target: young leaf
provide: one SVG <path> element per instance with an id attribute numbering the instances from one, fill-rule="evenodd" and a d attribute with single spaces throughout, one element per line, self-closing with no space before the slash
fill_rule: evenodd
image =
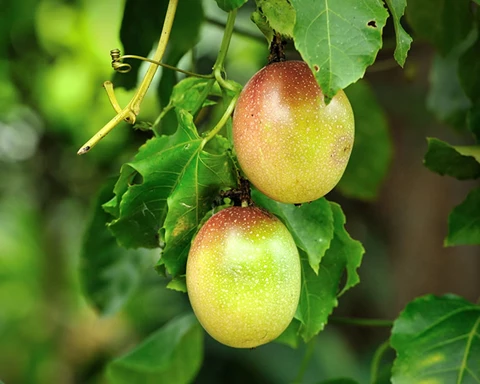
<path id="1" fill-rule="evenodd" d="M 107 368 L 107 376 L 112 384 L 151 383 L 169 383 L 176 384 L 192 382 L 201 367 L 203 356 L 203 330 L 192 313 L 175 318 L 152 335 L 132 351 L 110 363 Z"/>
<path id="2" fill-rule="evenodd" d="M 387 119 L 384 112 L 379 105 L 371 89 L 365 81 L 360 81 L 348 87 L 345 91 L 352 105 L 355 118 L 355 140 L 350 159 L 344 174 L 337 187 L 344 195 L 355 198 L 367 200 L 375 199 L 379 191 L 381 184 L 387 173 L 393 153 L 393 147 L 388 128 Z"/>
<path id="3" fill-rule="evenodd" d="M 364 250 L 360 242 L 353 240 L 346 231 L 344 227 L 345 217 L 339 205 L 334 203 L 330 203 L 334 220 L 334 236 L 330 246 L 323 258 L 317 276 L 309 266 L 306 254 L 300 249 L 302 269 L 302 282 L 300 302 L 295 317 L 302 322 L 299 331 L 302 338 L 307 342 L 322 330 L 327 322 L 329 316 L 338 303 L 338 297 L 359 282 L 359 277 L 356 270 L 360 266 Z M 345 285 L 339 292 L 339 286 L 345 271 L 347 276 Z"/>
<path id="4" fill-rule="evenodd" d="M 404 13 L 407 4 L 406 0 L 385 0 L 388 6 L 393 19 L 396 36 L 396 48 L 394 53 L 394 57 L 398 64 L 403 68 L 412 40 L 409 34 L 405 31 L 400 22 L 400 20 Z"/>
<path id="5" fill-rule="evenodd" d="M 413 29 L 417 37 L 422 38 L 433 44 L 439 50 L 442 55 L 448 54 L 453 48 L 457 46 L 466 38 L 472 27 L 473 17 L 470 0 L 408 0 L 408 5 L 406 11 L 407 19 L 409 24 Z"/>
<path id="6" fill-rule="evenodd" d="M 290 0 L 296 12 L 296 21 L 293 33 L 296 47 L 315 75 L 318 82 L 327 98 L 332 98 L 339 89 L 345 88 L 363 76 L 367 67 L 373 63 L 378 51 L 382 45 L 382 30 L 385 25 L 388 13 L 380 1 L 374 0 L 315 1 L 307 0 Z"/>
<path id="7" fill-rule="evenodd" d="M 448 235 L 445 241 L 445 246 L 468 245 L 476 245 L 480 244 L 480 188 L 476 188 L 469 193 L 465 201 L 453 209 L 449 216 L 448 223 Z"/>
<path id="8" fill-rule="evenodd" d="M 206 79 L 194 77 L 188 77 L 177 83 L 173 89 L 169 103 L 169 108 L 176 108 L 185 110 L 193 116 L 195 116 L 202 106 L 206 98 L 209 94 L 215 82 L 215 79 Z"/>
<path id="9" fill-rule="evenodd" d="M 153 127 L 154 132 L 158 135 L 165 126 L 167 129 L 169 124 L 177 125 L 177 119 L 173 114 L 168 116 L 171 118 L 164 121 L 163 120 L 168 113 L 174 109 L 181 109 L 189 113 L 195 117 L 199 110 L 206 104 L 208 105 L 209 101 L 207 98 L 213 88 L 215 81 L 214 79 L 206 79 L 194 77 L 187 77 L 179 82 L 173 87 L 168 104 L 162 110 Z"/>
<path id="10" fill-rule="evenodd" d="M 408 304 L 394 324 L 392 331 L 391 344 L 397 353 L 392 372 L 392 384 L 424 382 L 453 383 L 463 384 L 479 382 L 480 374 L 480 340 L 478 336 L 480 331 L 480 307 L 471 303 L 460 297 L 452 295 L 440 296 L 427 295 L 416 299 Z"/>
<path id="11" fill-rule="evenodd" d="M 259 205 L 275 215 L 284 222 L 295 240 L 297 247 L 304 251 L 308 259 L 309 264 L 313 271 L 318 274 L 319 268 L 319 264 L 326 251 L 330 246 L 334 233 L 334 219 L 329 202 L 323 198 L 298 207 L 292 204 L 287 204 L 279 203 L 266 197 L 255 189 L 252 194 L 253 200 Z"/>
<path id="12" fill-rule="evenodd" d="M 101 208 L 101 204 L 108 200 L 113 193 L 114 180 L 110 179 L 101 189 L 93 206 L 92 215 L 84 236 L 80 257 L 80 279 L 86 297 L 101 314 L 106 315 L 112 314 L 119 310 L 135 290 L 140 282 L 142 274 L 152 259 L 145 250 L 127 250 L 118 245 L 115 238 L 105 225 L 112 217 Z"/>
<path id="13" fill-rule="evenodd" d="M 293 29 L 295 22 L 295 12 L 289 1 L 285 0 L 256 0 L 257 9 L 252 16 L 252 20 L 258 25 L 260 29 L 266 36 L 269 42 L 273 37 L 274 31 L 287 38 L 293 38 Z M 262 24 L 257 24 L 257 21 Z"/>
<path id="14" fill-rule="evenodd" d="M 235 9 L 240 7 L 248 1 L 246 0 L 215 0 L 220 8 L 226 12 L 229 12 Z"/>
<path id="15" fill-rule="evenodd" d="M 471 155 L 473 154 L 471 148 L 467 147 L 454 147 L 435 138 L 428 138 L 428 149 L 424 161 L 425 166 L 432 171 L 442 175 L 446 175 L 454 177 L 460 180 L 480 178 L 480 163 Z"/>

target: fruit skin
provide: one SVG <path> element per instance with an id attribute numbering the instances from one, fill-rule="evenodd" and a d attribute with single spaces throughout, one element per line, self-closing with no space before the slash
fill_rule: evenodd
<path id="1" fill-rule="evenodd" d="M 241 348 L 252 348 L 269 342 L 278 337 L 290 323 L 295 313 L 299 300 L 301 276 L 299 255 L 293 238 L 281 221 L 271 214 L 259 208 L 253 207 L 229 207 L 215 214 L 202 227 L 193 241 L 188 258 L 186 277 L 188 295 L 195 314 L 206 331 L 219 342 L 232 347 Z"/>
<path id="2" fill-rule="evenodd" d="M 247 177 L 260 191 L 274 200 L 286 203 L 301 203 L 315 200 L 325 195 L 338 183 L 347 165 L 353 145 L 354 137 L 354 118 L 351 106 L 344 92 L 340 90 L 327 106 L 324 101 L 324 96 L 307 64 L 300 61 L 288 61 L 269 64 L 255 74 L 245 86 L 241 93 L 234 112 L 233 123 L 233 141 L 240 165 Z"/>

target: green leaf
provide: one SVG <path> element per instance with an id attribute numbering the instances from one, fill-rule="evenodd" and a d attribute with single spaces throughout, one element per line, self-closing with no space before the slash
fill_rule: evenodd
<path id="1" fill-rule="evenodd" d="M 393 154 L 393 147 L 388 127 L 386 115 L 379 105 L 369 85 L 364 81 L 360 81 L 348 87 L 345 91 L 352 105 L 355 118 L 355 141 L 350 159 L 344 174 L 337 187 L 345 196 L 366 200 L 375 199 L 388 170 Z"/>
<path id="2" fill-rule="evenodd" d="M 220 189 L 236 186 L 231 160 L 225 150 L 226 140 L 218 136 L 211 141 L 221 142 L 215 146 L 212 142 L 211 148 L 223 148 L 223 153 L 207 153 L 203 149 L 206 143 L 204 139 L 198 136 L 190 114 L 182 110 L 177 110 L 179 123 L 178 131 L 173 136 L 164 136 L 150 140 L 141 149 L 133 161 L 122 166 L 121 176 L 115 188 L 117 199 L 121 199 L 119 217 L 109 225 L 120 244 L 128 248 L 137 247 L 155 248 L 159 246 L 160 240 L 165 240 L 166 244 L 162 256 L 162 261 L 171 275 L 175 276 L 184 272 L 186 259 L 191 239 L 200 221 L 211 206 Z M 135 184 L 135 176 L 141 178 L 141 182 Z M 165 238 L 160 238 L 164 228 Z"/>
<path id="3" fill-rule="evenodd" d="M 228 12 L 240 7 L 248 1 L 246 0 L 215 0 L 220 8 L 226 12 Z"/>
<path id="4" fill-rule="evenodd" d="M 214 154 L 199 151 L 183 169 L 180 183 L 181 187 L 175 189 L 167 199 L 168 211 L 164 224 L 166 245 L 162 254 L 162 259 L 169 272 L 174 276 L 185 271 L 185 266 L 192 238 L 204 216 L 212 207 L 213 200 L 221 188 L 236 187 L 236 174 L 228 156 L 225 151 L 219 154 Z M 226 140 L 218 136 L 212 140 L 224 141 L 224 145 L 227 146 Z"/>
<path id="5" fill-rule="evenodd" d="M 167 284 L 167 288 L 177 291 L 185 293 L 187 292 L 186 281 L 186 277 L 187 276 L 183 275 L 182 276 L 178 276 L 174 278 Z"/>
<path id="6" fill-rule="evenodd" d="M 445 246 L 468 245 L 475 245 L 480 244 L 480 188 L 476 188 L 469 193 L 465 201 L 453 209 L 449 216 L 448 223 L 448 235 L 445 241 Z"/>
<path id="7" fill-rule="evenodd" d="M 298 347 L 299 343 L 299 337 L 298 333 L 300 325 L 300 321 L 294 318 L 287 328 L 275 341 L 281 344 L 283 344 L 295 349 Z"/>
<path id="8" fill-rule="evenodd" d="M 80 255 L 80 278 L 84 293 L 89 301 L 102 315 L 109 315 L 115 313 L 121 308 L 138 286 L 142 275 L 146 268 L 153 261 L 145 250 L 126 250 L 118 245 L 115 238 L 105 225 L 113 218 L 101 208 L 101 204 L 109 199 L 113 193 L 114 180 L 110 179 L 101 189 L 92 208 L 92 215 L 86 229 Z"/>
<path id="9" fill-rule="evenodd" d="M 269 42 L 273 39 L 274 31 L 287 38 L 293 38 L 293 30 L 295 22 L 295 12 L 289 1 L 285 0 L 256 0 L 257 10 L 252 14 L 252 19 L 267 38 Z"/>
<path id="10" fill-rule="evenodd" d="M 294 36 L 295 46 L 314 73 L 319 84 L 327 98 L 332 98 L 339 89 L 345 88 L 363 76 L 367 67 L 373 63 L 378 52 L 382 45 L 382 30 L 385 25 L 388 13 L 379 0 L 355 0 L 333 1 L 321 0 L 317 1 L 305 0 L 290 0 L 296 12 L 296 23 L 294 29 Z"/>
<path id="11" fill-rule="evenodd" d="M 306 341 L 310 340 L 324 328 L 329 316 L 338 303 L 338 297 L 359 282 L 359 277 L 356 270 L 360 266 L 364 250 L 360 242 L 353 240 L 346 231 L 344 227 L 345 217 L 339 205 L 334 203 L 330 203 L 334 220 L 334 237 L 329 248 L 322 259 L 317 276 L 310 267 L 304 251 L 300 250 L 302 271 L 302 283 L 300 300 L 295 317 L 302 322 L 299 332 L 302 338 Z M 346 269 L 346 282 L 343 288 L 339 287 Z"/>
<path id="12" fill-rule="evenodd" d="M 123 384 L 142 383 L 146 384 L 163 383 L 179 384 L 192 382 L 201 367 L 203 356 L 203 330 L 192 313 L 174 319 L 152 335 L 132 351 L 109 364 L 107 368 L 107 374 L 111 384 Z"/>
<path id="13" fill-rule="evenodd" d="M 480 307 L 471 303 L 460 297 L 452 295 L 440 297 L 428 295 L 416 299 L 408 304 L 394 324 L 392 331 L 391 344 L 397 353 L 392 372 L 392 383 L 397 384 L 424 383 L 452 383 L 463 384 L 480 382 Z"/>
<path id="14" fill-rule="evenodd" d="M 463 88 L 465 92 L 471 100 L 473 102 L 480 102 L 480 34 L 477 30 L 477 38 L 473 45 L 472 44 L 460 58 L 458 71 Z"/>
<path id="15" fill-rule="evenodd" d="M 394 53 L 394 57 L 398 64 L 403 68 L 412 40 L 409 34 L 405 31 L 400 22 L 401 17 L 404 15 L 405 9 L 407 4 L 406 0 L 385 0 L 388 6 L 393 19 L 396 36 L 396 48 Z"/>
<path id="16" fill-rule="evenodd" d="M 424 161 L 425 166 L 432 171 L 442 175 L 446 175 L 454 177 L 460 180 L 473 179 L 480 177 L 480 164 L 475 158 L 471 156 L 472 152 L 472 148 L 467 149 L 460 147 L 454 147 L 442 141 L 435 138 L 428 138 L 428 149 Z M 475 150 L 479 151 L 480 149 L 478 148 Z"/>
<path id="17" fill-rule="evenodd" d="M 457 75 L 459 54 L 455 48 L 452 52 L 445 56 L 435 55 L 430 71 L 430 85 L 427 100 L 427 106 L 435 115 L 440 120 L 459 128 L 464 128 L 466 116 L 471 104 L 460 83 L 459 75 Z"/>
<path id="18" fill-rule="evenodd" d="M 123 54 L 133 54 L 147 57 L 158 41 L 161 33 L 168 4 L 168 0 L 160 0 L 152 2 L 148 0 L 126 0 L 120 32 L 120 36 L 123 46 Z M 199 40 L 200 26 L 203 20 L 203 12 L 201 2 L 197 0 L 183 0 L 179 1 L 169 41 L 169 49 L 174 49 L 176 58 L 179 51 L 186 52 Z M 113 83 L 117 86 L 122 86 L 128 89 L 134 88 L 137 83 L 138 72 L 141 64 L 140 60 L 127 60 L 132 67 L 131 71 L 126 74 L 115 73 Z"/>
<path id="19" fill-rule="evenodd" d="M 168 105 L 163 108 L 153 127 L 154 132 L 157 134 L 162 131 L 169 131 L 169 125 L 177 126 L 177 120 L 175 114 L 167 114 L 174 109 L 180 109 L 186 111 L 195 117 L 199 110 L 204 106 L 209 104 L 209 100 L 207 98 L 211 91 L 215 83 L 215 79 L 206 79 L 194 77 L 187 77 L 176 84 L 173 88 L 170 97 Z M 167 115 L 170 118 L 164 119 Z"/>
<path id="20" fill-rule="evenodd" d="M 168 105 L 163 108 L 152 129 L 158 134 L 164 127 L 163 131 L 168 130 L 169 127 L 165 127 L 172 122 L 167 119 L 167 122 L 162 121 L 168 113 L 174 109 L 181 109 L 195 116 L 205 103 L 208 103 L 208 99 L 206 99 L 211 91 L 215 81 L 214 79 L 205 79 L 194 77 L 187 77 L 174 86 L 171 93 Z M 172 118 L 174 125 L 177 121 L 176 117 Z"/>
<path id="21" fill-rule="evenodd" d="M 210 93 L 215 82 L 215 79 L 205 79 L 194 77 L 188 77 L 177 83 L 173 89 L 169 103 L 169 107 L 182 109 L 188 112 L 192 115 L 195 116 L 202 107 L 206 98 Z"/>
<path id="22" fill-rule="evenodd" d="M 406 14 L 409 25 L 412 27 L 417 37 L 424 39 L 431 43 L 439 50 L 442 55 L 447 55 L 453 48 L 457 46 L 466 38 L 472 27 L 473 17 L 471 9 L 471 0 L 408 0 L 408 5 L 406 10 Z"/>
<path id="23" fill-rule="evenodd" d="M 348 378 L 339 378 L 335 379 L 332 379 L 320 382 L 317 384 L 359 384 L 358 382 L 352 379 Z"/>
<path id="24" fill-rule="evenodd" d="M 292 204 L 283 204 L 270 199 L 255 189 L 252 193 L 252 198 L 257 204 L 279 217 L 286 226 L 292 235 L 298 248 L 304 251 L 307 255 L 309 264 L 313 271 L 317 274 L 319 269 L 319 264 L 326 251 L 330 246 L 334 233 L 334 224 L 332 210 L 328 201 L 324 198 L 316 200 L 310 203 L 299 206 L 298 207 Z"/>
<path id="25" fill-rule="evenodd" d="M 467 115 L 467 125 L 468 129 L 472 132 L 476 139 L 477 143 L 480 143 L 480 101 L 476 103 L 475 103 L 468 112 Z"/>

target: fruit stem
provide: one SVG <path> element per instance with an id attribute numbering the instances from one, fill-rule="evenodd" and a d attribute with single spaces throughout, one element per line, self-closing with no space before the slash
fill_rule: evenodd
<path id="1" fill-rule="evenodd" d="M 393 327 L 393 321 L 384 319 L 370 319 L 360 318 L 340 317 L 332 316 L 329 318 L 329 322 L 335 324 L 345 324 L 361 326 L 374 327 Z"/>
<path id="2" fill-rule="evenodd" d="M 371 376 L 371 383 L 376 383 L 378 379 L 378 376 L 380 364 L 383 357 L 390 347 L 390 343 L 389 340 L 387 340 L 381 344 L 376 350 L 372 359 L 370 374 Z"/>
<path id="3" fill-rule="evenodd" d="M 270 47 L 270 53 L 268 59 L 268 64 L 271 64 L 275 62 L 281 62 L 286 60 L 285 54 L 284 51 L 285 41 L 284 41 L 279 33 L 276 33 L 273 38 Z"/>
<path id="4" fill-rule="evenodd" d="M 138 89 L 132 99 L 124 109 L 113 118 L 98 132 L 80 148 L 77 154 L 80 155 L 87 153 L 92 148 L 117 125 L 127 117 L 132 125 L 135 121 L 135 117 L 139 114 L 140 109 L 140 105 L 143 100 L 152 81 L 158 67 L 157 63 L 151 63 Z M 160 62 L 164 53 L 168 42 L 174 19 L 178 3 L 178 0 L 169 0 L 169 2 L 162 30 L 157 48 L 153 58 L 153 61 Z M 112 98 L 109 94 L 112 103 Z"/>
<path id="5" fill-rule="evenodd" d="M 233 91 L 237 93 L 239 91 L 233 85 L 228 82 L 223 78 L 224 64 L 233 32 L 237 10 L 236 9 L 229 12 L 221 45 L 218 55 L 213 67 L 213 73 L 215 78 L 221 87 L 228 90 Z"/>

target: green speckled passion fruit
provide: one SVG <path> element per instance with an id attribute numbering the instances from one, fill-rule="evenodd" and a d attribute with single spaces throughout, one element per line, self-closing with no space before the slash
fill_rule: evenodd
<path id="1" fill-rule="evenodd" d="M 278 337 L 290 323 L 294 315 L 299 301 L 301 276 L 299 255 L 294 240 L 285 226 L 276 217 L 261 209 L 254 207 L 229 207 L 215 214 L 202 227 L 193 241 L 188 258 L 186 277 L 189 298 L 193 309 L 198 319 L 206 331 L 219 342 L 232 347 L 243 348 L 252 348 L 269 342 Z"/>
<path id="2" fill-rule="evenodd" d="M 242 91 L 235 109 L 233 120 L 233 141 L 240 165 L 249 180 L 262 192 L 274 200 L 286 203 L 301 203 L 315 200 L 325 195 L 338 183 L 347 165 L 353 145 L 354 137 L 354 118 L 351 106 L 344 92 L 340 90 L 327 106 L 324 101 L 324 96 L 307 64 L 300 61 L 286 61 L 267 65 L 251 78 Z"/>

